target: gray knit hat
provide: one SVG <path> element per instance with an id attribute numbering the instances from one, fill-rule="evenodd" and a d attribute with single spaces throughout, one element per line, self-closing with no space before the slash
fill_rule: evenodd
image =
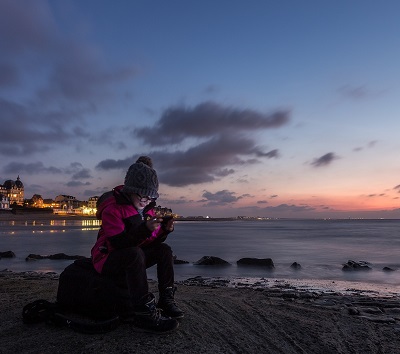
<path id="1" fill-rule="evenodd" d="M 122 190 L 125 193 L 136 193 L 142 196 L 148 196 L 152 198 L 159 198 L 158 189 L 159 185 L 158 178 L 156 172 L 152 167 L 152 162 L 149 157 L 141 156 L 136 162 L 130 166 L 127 172 L 125 179 L 124 186 Z"/>

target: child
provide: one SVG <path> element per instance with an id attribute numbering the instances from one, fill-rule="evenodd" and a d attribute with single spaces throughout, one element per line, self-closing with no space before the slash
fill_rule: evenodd
<path id="1" fill-rule="evenodd" d="M 145 330 L 161 333 L 178 328 L 177 318 L 182 318 L 184 314 L 175 303 L 174 296 L 175 289 L 174 283 L 173 257 L 171 248 L 164 242 L 168 234 L 174 230 L 174 222 L 172 218 L 164 222 L 162 217 L 157 216 L 153 209 L 156 205 L 155 201 L 158 197 L 158 179 L 150 158 L 142 155 L 136 162 L 129 167 L 125 179 L 124 185 L 115 187 L 113 191 L 103 194 L 98 200 L 97 216 L 102 222 L 98 235 L 97 241 L 91 251 L 93 264 L 97 272 L 103 275 L 117 279 L 123 278 L 127 285 L 133 308 L 132 320 L 133 324 Z M 157 272 L 159 295 L 159 300 L 156 306 L 154 294 L 149 293 L 146 269 L 157 264 Z M 161 316 L 159 308 L 163 311 Z"/>

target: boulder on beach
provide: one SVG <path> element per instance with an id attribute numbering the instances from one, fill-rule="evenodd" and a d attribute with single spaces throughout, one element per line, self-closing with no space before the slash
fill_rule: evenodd
<path id="1" fill-rule="evenodd" d="M 358 261 L 349 260 L 347 263 L 343 264 L 343 266 L 342 270 L 345 271 L 350 271 L 357 270 L 355 271 L 366 270 L 370 270 L 372 269 L 369 264 L 368 262 L 362 261 Z"/>
<path id="2" fill-rule="evenodd" d="M 30 254 L 26 257 L 26 261 L 33 260 L 47 259 L 58 260 L 73 260 L 85 258 L 84 256 L 76 255 L 67 255 L 63 253 L 56 253 L 58 254 L 48 255 L 44 255 L 46 256 L 34 254 Z"/>
<path id="3" fill-rule="evenodd" d="M 248 266 L 246 265 L 253 266 L 259 266 L 266 267 L 270 269 L 272 269 L 274 268 L 274 264 L 271 258 L 242 258 L 237 261 L 237 265 L 242 266 Z"/>
<path id="4" fill-rule="evenodd" d="M 385 266 L 382 270 L 387 272 L 391 272 L 396 270 L 395 269 Z"/>
<path id="5" fill-rule="evenodd" d="M 13 258 L 17 256 L 13 253 L 15 252 L 10 251 L 6 251 L 4 252 L 0 252 L 0 259 L 3 258 Z"/>
<path id="6" fill-rule="evenodd" d="M 178 259 L 176 255 L 173 256 L 174 264 L 188 264 L 189 262 L 187 261 Z"/>
<path id="7" fill-rule="evenodd" d="M 297 270 L 301 269 L 301 265 L 299 263 L 295 262 L 293 262 L 290 267 L 291 268 L 295 270 Z"/>
<path id="8" fill-rule="evenodd" d="M 188 261 L 178 259 L 174 259 L 174 264 L 187 264 L 190 262 Z"/>
<path id="9" fill-rule="evenodd" d="M 212 256 L 203 256 L 201 259 L 194 263 L 194 265 L 230 265 L 230 263 L 218 257 Z"/>

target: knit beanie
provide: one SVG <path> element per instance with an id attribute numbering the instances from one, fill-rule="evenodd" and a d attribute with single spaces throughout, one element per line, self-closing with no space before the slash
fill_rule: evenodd
<path id="1" fill-rule="evenodd" d="M 141 156 L 135 163 L 130 166 L 127 172 L 125 179 L 124 186 L 122 190 L 125 193 L 136 193 L 142 196 L 148 196 L 152 198 L 159 198 L 158 189 L 159 185 L 158 178 L 156 172 L 152 167 L 152 162 L 149 157 Z"/>

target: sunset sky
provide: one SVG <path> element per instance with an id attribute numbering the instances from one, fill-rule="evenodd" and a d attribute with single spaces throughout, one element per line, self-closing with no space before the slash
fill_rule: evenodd
<path id="1" fill-rule="evenodd" d="M 250 216 L 301 218 L 339 217 L 400 218 L 400 1 L 344 0 L 331 1 L 309 0 L 201 0 L 131 0 L 0 0 L 0 184 L 20 176 L 27 199 L 38 193 L 45 199 L 65 194 L 84 200 L 122 184 L 128 167 L 141 155 L 151 155 L 160 180 L 160 204 L 184 216 L 199 215 L 217 217 L 245 215 Z"/>

